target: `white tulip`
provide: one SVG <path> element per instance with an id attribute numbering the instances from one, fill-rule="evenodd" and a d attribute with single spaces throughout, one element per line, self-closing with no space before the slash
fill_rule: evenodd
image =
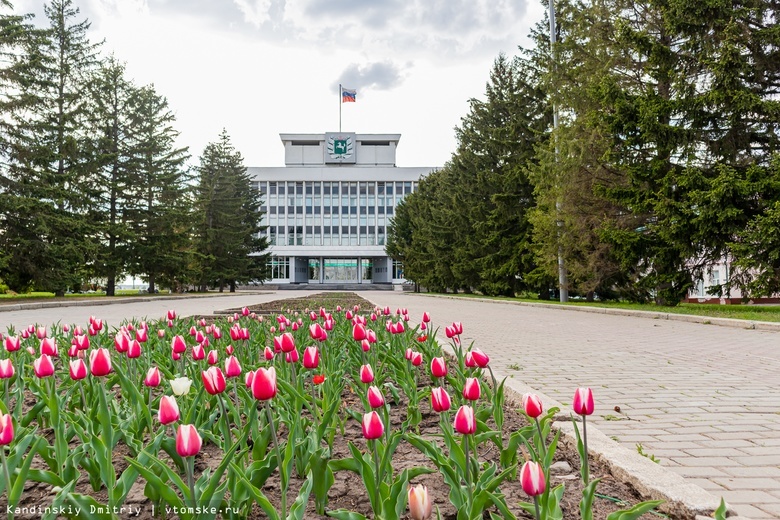
<path id="1" fill-rule="evenodd" d="M 188 393 L 192 384 L 192 380 L 186 377 L 180 377 L 170 381 L 171 387 L 174 394 L 178 396 L 184 395 Z"/>

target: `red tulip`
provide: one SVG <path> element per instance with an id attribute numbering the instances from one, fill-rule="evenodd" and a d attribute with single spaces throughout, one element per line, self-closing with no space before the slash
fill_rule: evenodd
<path id="1" fill-rule="evenodd" d="M 247 307 L 243 307 L 242 310 L 242 316 L 244 317 L 249 316 L 250 312 L 250 311 Z"/>
<path id="2" fill-rule="evenodd" d="M 144 328 L 139 328 L 136 332 L 136 340 L 141 343 L 144 343 L 148 341 L 148 329 Z"/>
<path id="3" fill-rule="evenodd" d="M 105 348 L 99 348 L 90 352 L 90 370 L 93 376 L 98 376 L 98 377 L 107 375 L 111 372 L 112 368 L 109 350 Z"/>
<path id="4" fill-rule="evenodd" d="M 74 335 L 73 339 L 74 343 L 78 350 L 88 350 L 90 346 L 89 336 L 85 335 Z"/>
<path id="5" fill-rule="evenodd" d="M 0 362 L 0 379 L 9 379 L 13 377 L 15 373 L 14 367 L 10 359 L 2 359 Z"/>
<path id="6" fill-rule="evenodd" d="M 315 322 L 309 326 L 309 331 L 311 338 L 316 340 L 320 340 L 321 336 L 325 333 L 320 324 Z"/>
<path id="7" fill-rule="evenodd" d="M 443 357 L 437 357 L 432 359 L 431 364 L 431 372 L 433 377 L 438 378 L 445 377 L 448 372 L 446 362 Z"/>
<path id="8" fill-rule="evenodd" d="M 187 347 L 184 338 L 180 335 L 176 335 L 172 340 L 171 344 L 173 352 L 180 354 L 186 352 Z"/>
<path id="9" fill-rule="evenodd" d="M 476 421 L 473 409 L 467 405 L 462 405 L 456 413 L 454 421 L 454 427 L 457 432 L 466 435 L 475 433 L 476 429 Z"/>
<path id="10" fill-rule="evenodd" d="M 311 346 L 304 349 L 303 362 L 303 366 L 308 369 L 316 369 L 319 364 L 319 354 L 318 350 L 316 346 Z"/>
<path id="11" fill-rule="evenodd" d="M 391 314 L 391 310 L 390 310 L 389 306 L 385 306 L 383 310 L 383 315 L 387 316 Z"/>
<path id="12" fill-rule="evenodd" d="M 267 368 L 258 368 L 252 379 L 252 391 L 255 398 L 259 400 L 269 400 L 276 396 L 277 392 L 277 385 L 276 372 L 274 367 Z"/>
<path id="13" fill-rule="evenodd" d="M 370 386 L 367 393 L 368 401 L 371 408 L 378 408 L 384 406 L 385 402 L 384 397 L 379 389 L 375 386 Z"/>
<path id="14" fill-rule="evenodd" d="M 352 334 L 355 341 L 361 341 L 366 339 L 366 327 L 362 324 L 355 324 L 353 328 Z"/>
<path id="15" fill-rule="evenodd" d="M 545 475 L 542 466 L 537 462 L 531 461 L 527 461 L 522 466 L 520 474 L 521 485 L 524 492 L 528 495 L 532 497 L 540 495 L 544 493 L 546 485 Z"/>
<path id="16" fill-rule="evenodd" d="M 116 334 L 114 341 L 116 351 L 120 353 L 126 353 L 129 347 L 129 338 L 124 332 L 120 331 Z"/>
<path id="17" fill-rule="evenodd" d="M 69 370 L 70 376 L 72 380 L 80 380 L 86 378 L 88 373 L 86 365 L 81 358 L 70 361 L 69 366 Z"/>
<path id="18" fill-rule="evenodd" d="M 48 354 L 42 354 L 41 356 L 33 361 L 33 366 L 35 375 L 39 378 L 49 377 L 54 374 L 54 366 L 52 361 Z"/>
<path id="19" fill-rule="evenodd" d="M 241 373 L 242 369 L 238 359 L 233 356 L 229 356 L 225 361 L 225 373 L 228 378 L 238 377 Z"/>
<path id="20" fill-rule="evenodd" d="M 476 348 L 472 348 L 470 352 L 474 361 L 478 367 L 483 368 L 487 367 L 489 363 L 489 358 L 487 354 L 486 354 L 478 348 L 474 347 Z"/>
<path id="21" fill-rule="evenodd" d="M 167 311 L 167 319 L 170 320 L 175 320 L 176 318 L 176 314 L 175 310 L 172 309 Z"/>
<path id="22" fill-rule="evenodd" d="M 451 406 L 451 400 L 449 395 L 446 390 L 442 387 L 436 387 L 431 390 L 431 402 L 433 410 L 439 413 L 450 410 Z"/>
<path id="23" fill-rule="evenodd" d="M 575 412 L 580 415 L 591 415 L 594 410 L 594 401 L 592 391 L 590 388 L 578 388 L 575 393 L 572 406 Z"/>
<path id="24" fill-rule="evenodd" d="M 206 336 L 205 335 L 202 331 L 196 331 L 194 338 L 197 343 L 202 343 L 204 340 Z"/>
<path id="25" fill-rule="evenodd" d="M 57 346 L 54 338 L 43 338 L 40 343 L 40 350 L 41 354 L 44 354 L 49 356 L 53 356 L 57 357 L 59 355 Z"/>
<path id="26" fill-rule="evenodd" d="M 190 327 L 189 331 L 189 335 L 194 337 L 195 336 L 197 335 L 197 329 L 194 325 Z"/>
<path id="27" fill-rule="evenodd" d="M 427 490 L 427 487 L 423 485 L 419 485 L 415 486 L 409 486 L 408 491 L 408 502 L 410 517 L 413 520 L 426 520 L 432 515 L 432 503 Z"/>
<path id="28" fill-rule="evenodd" d="M 226 382 L 225 377 L 221 369 L 215 366 L 212 366 L 202 373 L 202 379 L 206 390 L 210 395 L 215 395 L 224 391 L 226 387 Z"/>
<path id="29" fill-rule="evenodd" d="M 473 352 L 467 352 L 465 355 L 464 362 L 465 366 L 469 368 L 477 368 L 477 364 L 472 353 Z"/>
<path id="30" fill-rule="evenodd" d="M 158 419 L 161 424 L 167 425 L 179 420 L 180 415 L 177 403 L 174 397 L 165 395 L 167 396 L 162 396 L 158 413 Z"/>
<path id="31" fill-rule="evenodd" d="M 142 350 L 140 342 L 136 339 L 131 341 L 129 347 L 127 351 L 127 357 L 131 359 L 137 358 L 141 356 Z"/>
<path id="32" fill-rule="evenodd" d="M 202 440 L 194 425 L 188 424 L 182 424 L 178 426 L 176 441 L 176 449 L 178 454 L 182 457 L 190 457 L 198 454 L 202 445 Z"/>
<path id="33" fill-rule="evenodd" d="M 207 363 L 210 365 L 216 365 L 218 362 L 218 351 L 216 350 L 210 350 L 207 355 Z"/>
<path id="34" fill-rule="evenodd" d="M 347 310 L 345 314 L 345 319 L 348 320 L 348 321 L 353 319 L 353 314 L 351 311 Z"/>
<path id="35" fill-rule="evenodd" d="M 273 359 L 275 354 L 274 350 L 267 346 L 266 346 L 264 350 L 264 358 L 269 361 Z"/>
<path id="36" fill-rule="evenodd" d="M 21 346 L 21 339 L 17 336 L 6 336 L 4 339 L 4 343 L 5 349 L 9 352 L 13 352 L 19 350 Z"/>
<path id="37" fill-rule="evenodd" d="M 158 367 L 151 367 L 148 371 L 145 377 L 144 381 L 144 385 L 148 387 L 156 387 L 160 385 L 161 381 L 161 376 Z"/>
<path id="38" fill-rule="evenodd" d="M 205 359 L 206 355 L 204 347 L 200 344 L 198 344 L 193 347 L 192 352 L 192 356 L 194 361 L 199 361 Z"/>
<path id="39" fill-rule="evenodd" d="M 0 413 L 0 446 L 4 446 L 8 445 L 13 441 L 14 437 L 14 430 L 13 425 L 12 418 L 10 414 L 4 414 Z"/>
<path id="40" fill-rule="evenodd" d="M 369 440 L 381 438 L 384 433 L 384 425 L 379 415 L 374 411 L 367 413 L 363 415 L 362 426 L 364 438 Z"/>
<path id="41" fill-rule="evenodd" d="M 315 311 L 311 311 L 309 315 L 311 321 L 317 321 L 318 319 L 317 313 Z"/>
<path id="42" fill-rule="evenodd" d="M 323 384 L 326 378 L 323 374 L 313 375 L 312 381 L 314 385 L 318 385 Z"/>
<path id="43" fill-rule="evenodd" d="M 236 325 L 235 325 L 229 329 L 230 336 L 232 341 L 240 341 L 242 338 L 242 333 L 240 328 Z"/>
<path id="44" fill-rule="evenodd" d="M 370 383 L 374 381 L 374 374 L 372 369 L 370 365 L 366 364 L 361 366 L 360 371 L 360 378 L 362 382 L 366 384 Z"/>
<path id="45" fill-rule="evenodd" d="M 543 405 L 541 400 L 538 395 L 530 393 L 523 394 L 522 401 L 523 409 L 528 416 L 532 418 L 536 418 L 540 416 L 543 412 Z"/>
<path id="46" fill-rule="evenodd" d="M 212 329 L 212 335 L 215 340 L 217 339 L 221 339 L 222 337 L 222 332 L 220 328 L 216 326 L 215 325 Z"/>
<path id="47" fill-rule="evenodd" d="M 172 352 L 172 356 L 171 356 L 174 361 L 177 361 L 181 359 L 181 354 L 177 352 L 173 351 Z"/>
<path id="48" fill-rule="evenodd" d="M 452 326 L 456 334 L 459 335 L 463 334 L 463 326 L 461 322 L 453 322 Z"/>
<path id="49" fill-rule="evenodd" d="M 286 353 L 291 352 L 295 349 L 295 344 L 294 339 L 291 333 L 284 333 L 281 337 L 281 350 Z"/>
<path id="50" fill-rule="evenodd" d="M 373 323 L 374 322 L 377 320 L 377 314 L 375 313 L 371 313 L 370 315 L 370 319 Z"/>
<path id="51" fill-rule="evenodd" d="M 428 312 L 424 312 L 422 317 L 422 321 L 423 323 L 427 323 L 430 322 L 430 316 Z"/>
<path id="52" fill-rule="evenodd" d="M 416 367 L 421 365 L 423 360 L 422 354 L 419 352 L 413 352 L 410 360 L 412 365 Z"/>
<path id="53" fill-rule="evenodd" d="M 480 395 L 480 387 L 479 382 L 477 378 L 467 378 L 464 385 L 463 390 L 463 397 L 468 400 L 475 401 L 479 399 Z"/>

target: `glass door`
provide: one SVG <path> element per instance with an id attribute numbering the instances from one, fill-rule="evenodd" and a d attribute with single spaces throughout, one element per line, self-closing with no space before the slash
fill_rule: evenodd
<path id="1" fill-rule="evenodd" d="M 323 283 L 344 283 L 348 282 L 353 283 L 357 282 L 357 258 L 340 258 L 334 259 L 325 259 L 323 271 L 324 276 Z"/>

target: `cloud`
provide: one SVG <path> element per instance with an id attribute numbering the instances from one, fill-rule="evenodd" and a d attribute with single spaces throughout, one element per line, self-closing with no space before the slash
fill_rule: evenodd
<path id="1" fill-rule="evenodd" d="M 340 83 L 345 88 L 361 90 L 388 90 L 398 86 L 403 82 L 403 76 L 399 67 L 390 61 L 384 61 L 361 65 L 354 63 L 347 66 L 341 73 L 338 80 L 330 86 L 337 91 Z"/>

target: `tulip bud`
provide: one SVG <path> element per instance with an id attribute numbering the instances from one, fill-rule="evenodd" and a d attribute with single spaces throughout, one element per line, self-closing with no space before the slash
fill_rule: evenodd
<path id="1" fill-rule="evenodd" d="M 524 411 L 528 416 L 532 418 L 536 418 L 540 416 L 543 412 L 543 405 L 538 395 L 530 393 L 525 393 L 522 398 L 522 403 Z"/>
<path id="2" fill-rule="evenodd" d="M 160 338 L 164 338 L 166 333 L 164 329 L 158 329 L 157 334 L 159 339 Z"/>
<path id="3" fill-rule="evenodd" d="M 186 343 L 184 339 L 181 335 L 176 335 L 172 340 L 171 344 L 173 352 L 180 354 L 186 352 L 186 347 L 187 349 Z"/>
<path id="4" fill-rule="evenodd" d="M 285 353 L 285 361 L 288 363 L 297 363 L 299 360 L 299 354 L 296 348 L 291 351 Z"/>
<path id="5" fill-rule="evenodd" d="M 362 382 L 366 384 L 370 383 L 374 381 L 374 374 L 372 369 L 370 365 L 366 364 L 361 366 L 360 371 L 360 378 Z"/>
<path id="6" fill-rule="evenodd" d="M 69 370 L 70 376 L 72 380 L 80 380 L 86 378 L 88 373 L 86 365 L 82 359 L 76 359 L 69 362 Z"/>
<path id="7" fill-rule="evenodd" d="M 418 352 L 413 352 L 410 360 L 412 365 L 416 367 L 421 365 L 423 360 L 422 353 Z"/>
<path id="8" fill-rule="evenodd" d="M 448 372 L 446 362 L 443 357 L 437 357 L 432 359 L 431 364 L 431 372 L 433 377 L 438 378 L 445 377 Z"/>
<path id="9" fill-rule="evenodd" d="M 304 349 L 303 362 L 303 366 L 308 369 L 316 369 L 319 364 L 319 354 L 318 350 L 316 346 L 311 346 Z"/>
<path id="10" fill-rule="evenodd" d="M 364 325 L 360 324 L 353 325 L 353 330 L 352 334 L 355 341 L 361 341 L 366 339 L 366 330 Z"/>
<path id="11" fill-rule="evenodd" d="M 15 370 L 13 365 L 11 359 L 2 359 L 0 362 L 0 379 L 9 379 L 13 377 L 15 373 Z"/>
<path id="12" fill-rule="evenodd" d="M 428 312 L 424 312 L 422 318 L 422 322 L 425 323 L 429 323 L 430 321 L 430 316 Z"/>
<path id="13" fill-rule="evenodd" d="M 183 424 L 178 427 L 176 442 L 176 449 L 178 454 L 182 457 L 190 457 L 198 454 L 202 445 L 202 440 L 194 425 L 188 424 Z"/>
<path id="14" fill-rule="evenodd" d="M 57 346 L 54 338 L 43 338 L 40 343 L 40 352 L 45 355 L 57 357 L 59 354 Z"/>
<path id="15" fill-rule="evenodd" d="M 136 340 L 141 343 L 147 342 L 148 340 L 148 329 L 144 328 L 142 329 L 138 329 L 136 332 Z"/>
<path id="16" fill-rule="evenodd" d="M 545 475 L 542 466 L 537 462 L 531 461 L 527 461 L 522 466 L 520 474 L 521 485 L 524 492 L 532 497 L 540 495 L 544 493 L 546 485 Z"/>
<path id="17" fill-rule="evenodd" d="M 264 358 L 269 361 L 273 359 L 275 354 L 274 350 L 270 347 L 266 346 L 264 350 Z"/>
<path id="18" fill-rule="evenodd" d="M 408 502 L 410 517 L 413 520 L 426 520 L 432 515 L 432 503 L 427 490 L 427 487 L 422 485 L 415 486 L 410 486 L 408 490 Z"/>
<path id="19" fill-rule="evenodd" d="M 475 401 L 479 399 L 481 391 L 480 387 L 479 382 L 476 378 L 467 378 L 464 385 L 463 390 L 463 397 L 468 400 Z"/>
<path id="20" fill-rule="evenodd" d="M 255 398 L 259 400 L 269 400 L 276 396 L 277 392 L 277 383 L 276 372 L 274 366 L 269 368 L 258 368 L 252 379 L 252 391 Z"/>
<path id="21" fill-rule="evenodd" d="M 194 361 L 198 361 L 203 360 L 206 356 L 205 350 L 203 346 L 200 344 L 198 344 L 193 347 L 192 352 L 192 356 Z"/>
<path id="22" fill-rule="evenodd" d="M 364 352 L 366 352 L 370 351 L 370 342 L 366 339 L 365 339 L 361 341 L 361 347 Z"/>
<path id="23" fill-rule="evenodd" d="M 591 415 L 594 410 L 594 401 L 592 391 L 590 388 L 578 388 L 575 393 L 572 406 L 575 412 L 580 415 Z"/>
<path id="24" fill-rule="evenodd" d="M 476 429 L 476 421 L 473 409 L 469 405 L 464 405 L 460 407 L 456 413 L 454 421 L 454 429 L 459 433 L 466 435 L 475 433 Z"/>
<path id="25" fill-rule="evenodd" d="M 126 354 L 129 359 L 132 359 L 140 357 L 142 353 L 141 343 L 136 339 L 131 341 L 128 349 Z"/>
<path id="26" fill-rule="evenodd" d="M 21 346 L 21 339 L 17 336 L 6 336 L 4 339 L 4 343 L 5 349 L 9 352 L 13 352 L 19 350 Z"/>
<path id="27" fill-rule="evenodd" d="M 90 352 L 90 370 L 93 376 L 99 377 L 108 375 L 111 372 L 112 368 L 109 350 L 105 348 L 99 348 Z"/>
<path id="28" fill-rule="evenodd" d="M 442 387 L 436 387 L 431 390 L 431 401 L 432 407 L 434 411 L 439 413 L 450 410 L 451 406 L 451 400 L 449 395 L 446 390 Z"/>
<path id="29" fill-rule="evenodd" d="M 161 424 L 167 425 L 179 420 L 180 415 L 177 403 L 174 397 L 165 395 L 161 397 L 160 405 L 158 413 L 158 419 Z"/>
<path id="30" fill-rule="evenodd" d="M 228 378 L 238 377 L 241 373 L 242 369 L 238 359 L 233 356 L 229 356 L 225 361 L 225 373 Z"/>
<path id="31" fill-rule="evenodd" d="M 14 430 L 13 425 L 12 418 L 10 414 L 4 414 L 0 413 L 0 446 L 4 446 L 8 445 L 13 441 L 14 437 Z"/>
<path id="32" fill-rule="evenodd" d="M 371 408 L 378 408 L 384 406 L 385 402 L 384 397 L 379 389 L 375 386 L 370 386 L 367 393 L 368 401 Z"/>
<path id="33" fill-rule="evenodd" d="M 313 375 L 312 381 L 314 385 L 318 385 L 323 384 L 326 378 L 323 374 Z"/>
<path id="34" fill-rule="evenodd" d="M 384 433 L 384 425 L 379 415 L 374 411 L 367 413 L 363 415 L 362 426 L 364 438 L 369 440 L 381 438 Z"/>
<path id="35" fill-rule="evenodd" d="M 170 380 L 171 388 L 174 394 L 178 396 L 185 395 L 188 393 L 192 384 L 192 380 L 186 377 L 181 377 Z"/>
<path id="36" fill-rule="evenodd" d="M 254 375 L 254 371 L 249 370 L 245 375 L 245 385 L 246 387 L 251 389 L 253 379 Z"/>
<path id="37" fill-rule="evenodd" d="M 210 365 L 214 365 L 218 363 L 218 351 L 213 349 L 208 352 L 207 357 L 207 363 Z"/>
<path id="38" fill-rule="evenodd" d="M 39 326 L 36 331 L 36 335 L 38 339 L 42 339 L 46 338 L 48 334 L 47 329 L 45 326 Z"/>
<path id="39" fill-rule="evenodd" d="M 144 385 L 148 387 L 158 387 L 161 382 L 161 376 L 158 368 L 156 366 L 150 368 L 147 373 L 144 380 Z"/>
<path id="40" fill-rule="evenodd" d="M 167 319 L 170 320 L 175 320 L 176 318 L 176 314 L 175 310 L 172 309 L 167 311 Z"/>
<path id="41" fill-rule="evenodd" d="M 209 394 L 214 395 L 221 393 L 226 389 L 226 382 L 225 377 L 221 369 L 215 366 L 212 366 L 202 373 L 202 379 L 205 389 Z"/>
<path id="42" fill-rule="evenodd" d="M 284 333 L 281 337 L 281 350 L 286 353 L 291 352 L 295 349 L 295 344 L 294 339 L 291 333 Z"/>
<path id="43" fill-rule="evenodd" d="M 470 352 L 474 361 L 478 367 L 483 368 L 487 367 L 489 363 L 489 358 L 487 354 L 486 354 L 478 348 L 475 347 L 470 350 Z"/>

